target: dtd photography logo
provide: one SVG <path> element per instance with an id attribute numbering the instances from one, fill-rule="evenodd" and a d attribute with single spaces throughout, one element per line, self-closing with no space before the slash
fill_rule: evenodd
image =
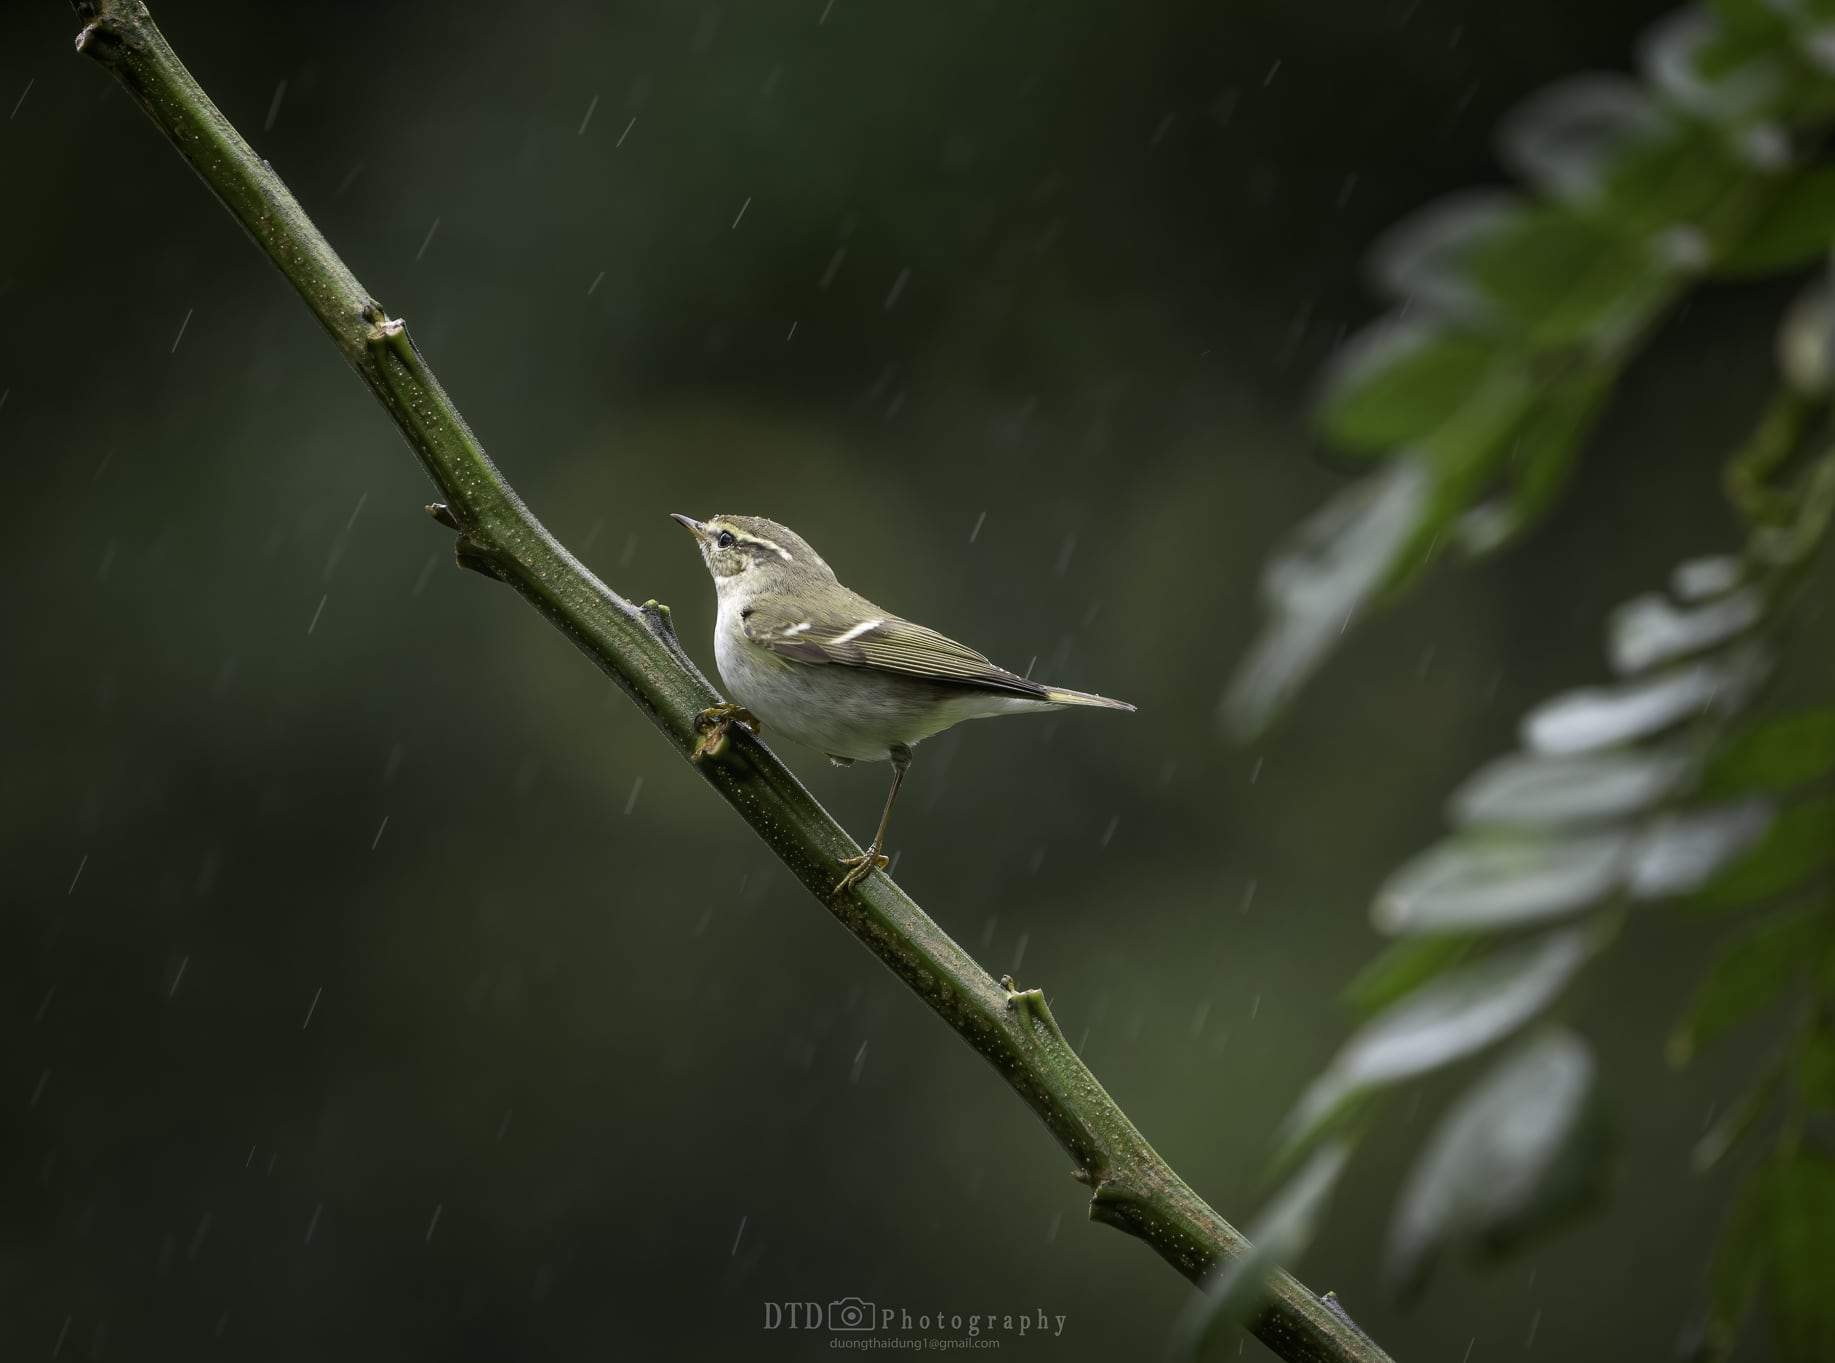
<path id="1" fill-rule="evenodd" d="M 830 1333 L 829 1346 L 834 1349 L 975 1350 L 999 1349 L 1004 1339 L 1062 1335 L 1068 1316 L 1048 1313 L 1042 1308 L 1025 1311 L 960 1311 L 879 1304 L 855 1295 L 828 1301 L 764 1301 L 763 1328 L 768 1331 L 813 1331 Z"/>

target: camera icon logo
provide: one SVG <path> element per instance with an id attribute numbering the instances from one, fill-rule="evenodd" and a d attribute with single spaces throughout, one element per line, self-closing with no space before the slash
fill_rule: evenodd
<path id="1" fill-rule="evenodd" d="M 829 1302 L 826 1309 L 828 1329 L 832 1331 L 865 1331 L 874 1329 L 876 1315 L 875 1304 L 854 1295 Z"/>

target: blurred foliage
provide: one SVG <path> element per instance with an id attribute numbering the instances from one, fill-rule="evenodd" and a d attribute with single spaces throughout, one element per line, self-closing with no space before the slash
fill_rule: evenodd
<path id="1" fill-rule="evenodd" d="M 1751 915 L 1718 955 L 1669 1043 L 1677 1065 L 1754 1015 L 1792 999 L 1798 1011 L 1779 1052 L 1696 1146 L 1696 1168 L 1711 1169 L 1753 1131 L 1774 1132 L 1774 1150 L 1746 1177 L 1720 1243 L 1699 1353 L 1724 1356 L 1753 1301 L 1767 1301 L 1778 1351 L 1789 1361 L 1835 1357 L 1835 1108 L 1835 794 L 1835 705 L 1764 714 L 1759 700 L 1805 615 L 1803 581 L 1824 551 L 1835 506 L 1831 288 L 1818 274 L 1788 311 L 1778 333 L 1779 388 L 1725 468 L 1725 488 L 1749 529 L 1741 552 L 1680 563 L 1666 591 L 1640 595 L 1612 612 L 1606 637 L 1613 682 L 1552 697 L 1522 718 L 1522 749 L 1477 771 L 1448 801 L 1454 833 L 1398 868 L 1376 894 L 1373 921 L 1396 940 L 1354 979 L 1345 1000 L 1368 1017 L 1304 1094 L 1282 1133 L 1277 1172 L 1308 1159 L 1271 1205 L 1318 1204 L 1396 1090 L 1492 1052 L 1553 1011 L 1638 905 Z M 1276 616 L 1226 699 L 1226 716 L 1246 732 L 1259 728 L 1374 592 L 1405 583 L 1447 538 L 1478 554 L 1508 543 L 1545 508 L 1632 348 L 1695 278 L 1804 267 L 1835 244 L 1835 180 L 1805 157 L 1835 112 L 1834 7 L 1728 2 L 1661 22 L 1643 46 L 1644 87 L 1597 77 L 1566 83 L 1533 100 L 1505 126 L 1504 154 L 1540 197 L 1449 200 L 1398 230 L 1378 255 L 1378 274 L 1403 306 L 1348 347 L 1320 397 L 1320 429 L 1336 447 L 1389 460 L 1309 523 L 1266 578 Z M 1394 1208 L 1386 1257 L 1393 1287 L 1415 1292 L 1445 1250 L 1491 1256 L 1597 1199 L 1609 1183 L 1610 1146 L 1587 1041 L 1551 1021 L 1471 1074 L 1426 1137 Z M 1239 1314 L 1257 1301 L 1236 1274 L 1213 1298 Z M 1285 1215 L 1276 1262 L 1304 1247 Z"/>
<path id="2" fill-rule="evenodd" d="M 1384 466 L 1343 490 L 1298 530 L 1264 570 L 1263 595 L 1270 618 L 1223 698 L 1224 723 L 1243 736 L 1258 733 L 1364 611 L 1411 582 L 1450 545 L 1474 557 L 1513 543 L 1554 502 L 1624 368 L 1666 313 L 1699 281 L 1800 268 L 1826 250 L 1835 211 L 1835 170 L 1813 158 L 1835 116 L 1835 62 L 1829 57 L 1825 7 L 1816 0 L 1727 0 L 1680 11 L 1651 28 L 1640 47 L 1641 81 L 1614 75 L 1577 76 L 1540 92 L 1503 123 L 1498 153 L 1525 189 L 1451 196 L 1397 225 L 1372 253 L 1371 276 L 1395 308 L 1347 342 L 1328 371 L 1318 403 L 1318 432 L 1332 448 Z"/>
<path id="3" fill-rule="evenodd" d="M 1835 1276 L 1835 1220 L 1813 1212 L 1835 1172 L 1827 1130 L 1812 1137 L 1806 1122 L 1835 1115 L 1835 902 L 1827 878 L 1835 859 L 1835 799 L 1823 790 L 1835 769 L 1835 706 L 1747 718 L 1798 616 L 1805 574 L 1823 550 L 1835 504 L 1835 424 L 1824 410 L 1763 503 L 1778 518 L 1757 523 L 1742 555 L 1681 564 L 1667 596 L 1641 596 L 1614 613 L 1608 646 L 1619 680 L 1552 698 L 1523 718 L 1524 749 L 1480 770 L 1448 802 L 1457 831 L 1397 870 L 1377 893 L 1372 917 L 1396 941 L 1354 979 L 1346 1000 L 1371 1015 L 1308 1089 L 1285 1127 L 1278 1169 L 1316 1148 L 1332 1152 L 1331 1176 L 1393 1090 L 1489 1052 L 1552 1011 L 1634 905 L 1661 902 L 1700 912 L 1753 911 L 1753 919 L 1722 948 L 1670 1042 L 1676 1064 L 1757 1012 L 1794 996 L 1802 1011 L 1778 1062 L 1736 1099 L 1697 1149 L 1696 1167 L 1709 1169 L 1780 1107 L 1778 1152 L 1748 1182 L 1720 1253 L 1706 1338 L 1717 1353 L 1731 1346 L 1747 1303 L 1767 1287 L 1780 1347 L 1788 1359 L 1827 1358 L 1834 1339 L 1821 1285 Z M 1492 1255 L 1594 1199 L 1606 1185 L 1606 1156 L 1589 1047 L 1573 1033 L 1553 1027 L 1500 1056 L 1452 1102 L 1427 1139 L 1396 1204 L 1388 1249 L 1391 1281 L 1401 1290 L 1418 1289 L 1438 1251 L 1461 1247 Z M 1327 1195 L 1316 1156 L 1293 1181 L 1311 1206 Z M 1238 1275 L 1228 1289 L 1233 1310 L 1254 1304 Z M 1279 1247 L 1296 1254 L 1304 1238 L 1288 1233 Z"/>

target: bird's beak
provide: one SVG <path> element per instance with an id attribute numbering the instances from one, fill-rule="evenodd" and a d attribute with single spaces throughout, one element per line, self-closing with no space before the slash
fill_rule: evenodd
<path id="1" fill-rule="evenodd" d="M 679 523 L 699 540 L 705 540 L 705 528 L 703 522 L 679 513 L 670 513 L 672 519 Z"/>

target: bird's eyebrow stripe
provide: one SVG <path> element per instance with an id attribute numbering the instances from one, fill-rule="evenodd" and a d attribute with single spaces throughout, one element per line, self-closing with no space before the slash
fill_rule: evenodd
<path id="1" fill-rule="evenodd" d="M 738 535 L 738 544 L 754 547 L 763 548 L 775 553 L 786 562 L 793 562 L 792 555 L 785 549 L 776 543 L 760 537 L 744 535 Z"/>

